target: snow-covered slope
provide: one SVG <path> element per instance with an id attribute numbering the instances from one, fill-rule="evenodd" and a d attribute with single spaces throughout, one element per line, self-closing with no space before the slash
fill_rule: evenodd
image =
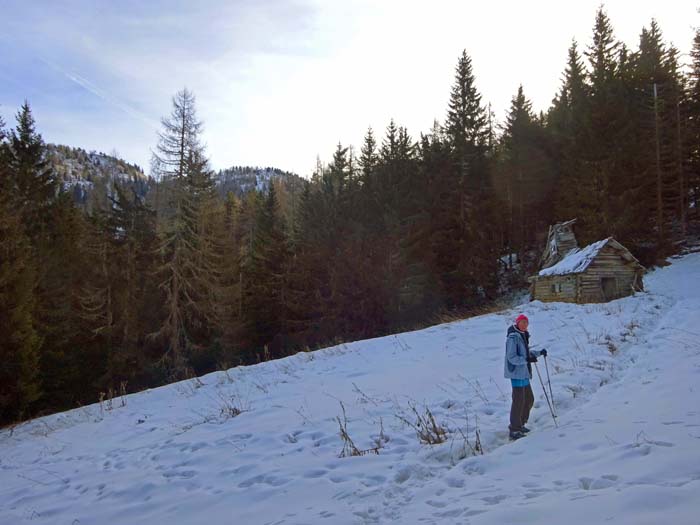
<path id="1" fill-rule="evenodd" d="M 144 197 L 149 190 L 149 186 L 152 182 L 145 175 L 139 166 L 127 162 L 114 155 L 107 155 L 101 152 L 88 152 L 80 148 L 75 148 L 63 145 L 47 144 L 46 152 L 48 163 L 60 182 L 62 191 L 70 192 L 76 204 L 86 207 L 93 193 L 97 193 L 97 200 L 106 200 L 107 195 L 112 196 L 112 184 L 117 183 L 133 189 L 139 196 Z"/>
<path id="2" fill-rule="evenodd" d="M 146 176 L 138 165 L 131 164 L 118 157 L 116 153 L 111 155 L 63 145 L 47 144 L 46 154 L 49 165 L 58 178 L 62 190 L 71 193 L 76 204 L 87 207 L 91 198 L 107 203 L 107 197 L 112 195 L 112 186 L 116 183 L 134 190 L 142 199 L 153 189 L 155 182 L 152 178 Z M 240 197 L 252 191 L 266 192 L 273 180 L 280 181 L 288 191 L 300 194 L 303 188 L 304 179 L 293 173 L 270 167 L 263 168 L 255 167 L 234 166 L 218 172 L 214 176 L 220 196 L 225 196 L 230 192 Z"/>
<path id="3" fill-rule="evenodd" d="M 502 378 L 504 337 L 515 310 L 388 337 L 342 345 L 273 362 L 223 372 L 126 397 L 37 420 L 0 434 L 0 523 L 224 524 L 483 523 L 571 523 L 688 524 L 700 521 L 700 254 L 692 254 L 646 277 L 647 292 L 603 305 L 527 304 L 521 308 L 529 317 L 534 346 L 549 348 L 549 364 L 559 423 L 556 429 L 536 375 L 531 435 L 511 444 L 506 440 L 510 385 Z M 448 435 L 447 443 L 423 446 L 402 419 L 412 420 L 410 404 L 422 414 L 427 406 Z M 348 433 L 358 449 L 382 448 L 359 457 L 338 457 L 343 447 L 337 417 L 342 418 L 345 406 Z M 477 427 L 485 455 L 471 455 L 476 438 Z"/>
<path id="4" fill-rule="evenodd" d="M 240 196 L 252 191 L 266 192 L 274 179 L 280 181 L 291 191 L 301 191 L 303 179 L 294 173 L 284 171 L 277 168 L 267 167 L 266 168 L 243 166 L 234 166 L 230 168 L 218 171 L 215 177 L 219 192 L 223 197 L 230 192 Z"/>

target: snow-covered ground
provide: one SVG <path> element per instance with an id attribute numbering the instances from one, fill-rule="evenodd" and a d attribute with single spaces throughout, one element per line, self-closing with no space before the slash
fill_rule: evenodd
<path id="1" fill-rule="evenodd" d="M 225 524 L 483 523 L 492 524 L 559 523 L 700 524 L 700 254 L 691 254 L 645 277 L 648 292 L 603 305 L 527 304 L 521 308 L 403 334 L 342 345 L 273 362 L 223 372 L 114 400 L 37 420 L 0 433 L 0 524 Z M 533 346 L 547 348 L 558 422 L 556 429 L 535 374 L 536 401 L 529 436 L 511 444 L 506 439 L 510 386 L 502 377 L 505 331 L 519 310 L 529 315 Z M 446 443 L 424 446 L 402 418 L 412 422 L 411 404 L 422 414 L 427 407 L 447 433 Z M 348 433 L 360 450 L 380 446 L 379 453 L 343 458 L 337 416 L 342 420 L 345 407 Z M 467 441 L 474 447 L 477 427 L 485 454 L 474 456 Z"/>

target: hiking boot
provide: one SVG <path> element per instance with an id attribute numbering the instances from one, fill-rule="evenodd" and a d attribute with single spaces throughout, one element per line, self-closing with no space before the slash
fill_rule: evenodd
<path id="1" fill-rule="evenodd" d="M 524 433 L 520 431 L 510 431 L 509 435 L 509 439 L 512 441 L 519 439 L 525 436 L 525 433 Z"/>
<path id="2" fill-rule="evenodd" d="M 520 432 L 524 433 L 525 434 L 529 433 L 532 430 L 524 426 L 522 428 L 521 426 Z"/>

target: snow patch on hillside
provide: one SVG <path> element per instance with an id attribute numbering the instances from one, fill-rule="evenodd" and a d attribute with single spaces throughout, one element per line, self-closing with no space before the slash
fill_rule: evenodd
<path id="1" fill-rule="evenodd" d="M 402 334 L 350 343 L 249 367 L 241 367 L 67 412 L 39 419 L 0 433 L 0 523 L 235 523 L 239 524 L 360 523 L 556 523 L 564 518 L 571 523 L 690 523 L 697 520 L 700 485 L 700 410 L 697 405 L 700 370 L 700 254 L 691 254 L 645 277 L 647 292 L 598 306 L 533 302 L 511 310 Z M 536 375 L 533 384 L 536 396 L 529 436 L 512 444 L 507 439 L 510 386 L 502 377 L 505 331 L 520 311 L 530 317 L 533 346 L 546 347 L 559 425 L 555 427 Z M 422 414 L 427 408 L 447 434 L 446 443 L 424 446 L 405 420 L 412 421 L 412 405 Z M 344 406 L 348 433 L 360 451 L 379 447 L 377 454 L 341 458 L 338 416 L 343 421 Z M 477 428 L 484 454 L 473 455 Z"/>

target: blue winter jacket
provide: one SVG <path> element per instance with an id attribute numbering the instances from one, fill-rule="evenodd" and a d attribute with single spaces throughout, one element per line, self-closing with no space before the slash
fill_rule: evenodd
<path id="1" fill-rule="evenodd" d="M 506 342 L 506 348 L 504 368 L 504 377 L 511 379 L 532 379 L 531 367 L 527 361 L 527 355 L 539 356 L 542 352 L 529 349 L 529 333 L 520 331 L 516 326 L 509 327 Z"/>

